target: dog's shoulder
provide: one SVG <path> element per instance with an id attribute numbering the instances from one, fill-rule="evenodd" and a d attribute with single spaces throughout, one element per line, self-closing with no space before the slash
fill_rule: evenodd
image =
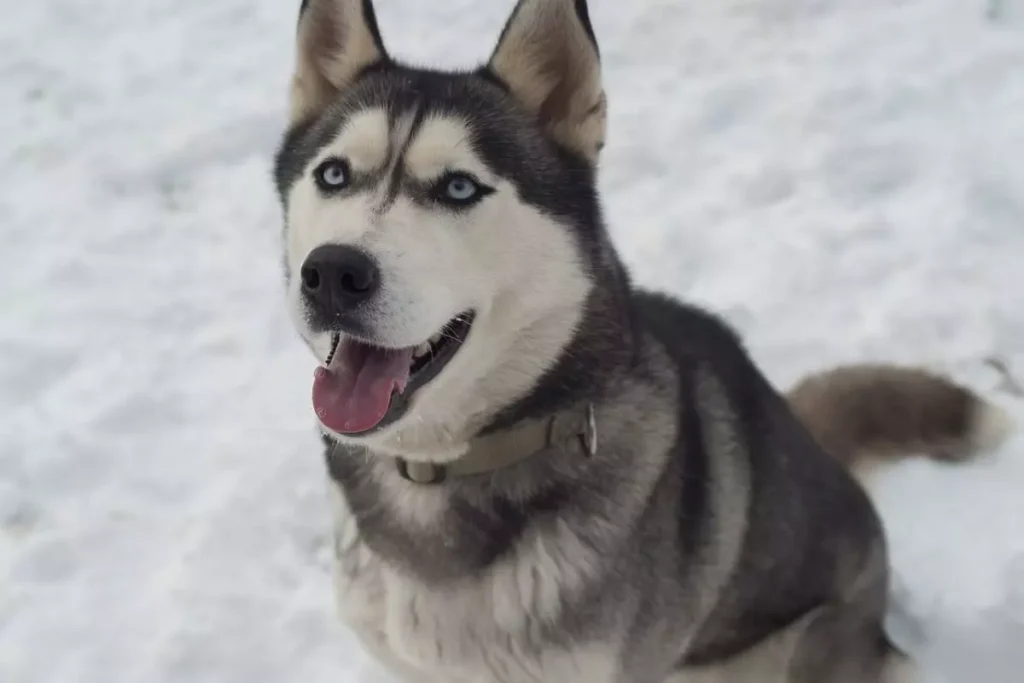
<path id="1" fill-rule="evenodd" d="M 636 317 L 645 330 L 661 344 L 672 361 L 687 375 L 700 366 L 713 373 L 732 403 L 749 408 L 774 393 L 749 355 L 740 335 L 725 319 L 709 310 L 692 304 L 682 302 L 664 293 L 636 289 L 633 300 Z"/>
<path id="2" fill-rule="evenodd" d="M 634 292 L 633 302 L 639 318 L 650 331 L 673 351 L 695 353 L 702 351 L 711 353 L 717 350 L 732 356 L 745 356 L 746 352 L 740 337 L 734 328 L 721 317 L 711 311 L 692 304 L 684 303 L 664 293 L 639 289 Z"/>

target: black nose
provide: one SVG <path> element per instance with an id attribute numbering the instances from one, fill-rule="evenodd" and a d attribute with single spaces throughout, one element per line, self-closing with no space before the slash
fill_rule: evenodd
<path id="1" fill-rule="evenodd" d="M 307 257 L 300 271 L 303 293 L 329 312 L 342 312 L 352 308 L 372 297 L 379 288 L 379 269 L 373 260 L 365 253 L 355 248 L 341 245 L 324 245 L 314 249 Z"/>

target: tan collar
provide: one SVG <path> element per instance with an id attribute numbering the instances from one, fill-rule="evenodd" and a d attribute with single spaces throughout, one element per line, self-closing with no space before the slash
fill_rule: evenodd
<path id="1" fill-rule="evenodd" d="M 396 457 L 396 464 L 399 474 L 408 481 L 420 484 L 439 484 L 449 477 L 461 477 L 491 472 L 517 463 L 550 448 L 579 452 L 588 457 L 597 453 L 597 432 L 593 404 L 586 403 L 543 419 L 526 421 L 509 429 L 485 435 L 472 440 L 468 451 L 458 459 L 449 463 L 415 462 Z"/>

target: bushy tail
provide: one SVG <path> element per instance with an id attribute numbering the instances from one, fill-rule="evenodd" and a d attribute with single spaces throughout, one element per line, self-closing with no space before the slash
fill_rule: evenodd
<path id="1" fill-rule="evenodd" d="M 809 375 L 798 382 L 786 395 L 791 408 L 825 450 L 860 474 L 862 469 L 883 462 L 918 456 L 951 462 L 961 462 L 993 449 L 1003 442 L 1013 429 L 1013 422 L 1006 411 L 950 379 L 922 369 L 884 364 L 861 364 L 841 366 Z"/>
<path id="2" fill-rule="evenodd" d="M 792 409 L 825 451 L 843 462 L 863 484 L 867 482 L 874 466 L 911 457 L 926 457 L 945 462 L 964 462 L 998 447 L 1014 429 L 1013 420 L 1005 410 L 951 379 L 922 369 L 888 364 L 855 364 L 836 367 L 809 375 L 797 382 L 785 395 Z M 890 642 L 881 683 L 925 683 L 924 673 L 918 663 Z"/>

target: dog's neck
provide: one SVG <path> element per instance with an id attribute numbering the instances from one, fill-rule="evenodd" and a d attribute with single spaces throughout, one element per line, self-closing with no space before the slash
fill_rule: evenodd
<path id="1" fill-rule="evenodd" d="M 452 477 L 465 477 L 490 473 L 516 464 L 550 450 L 578 452 L 587 457 L 593 456 L 597 449 L 597 428 L 593 404 L 585 402 L 543 418 L 524 420 L 509 428 L 478 436 L 471 440 L 467 450 L 456 460 L 442 464 L 419 461 L 409 461 L 401 457 L 393 458 L 396 470 L 402 478 L 412 482 L 427 485 L 437 485 Z"/>
<path id="2" fill-rule="evenodd" d="M 616 260 L 615 267 L 620 273 L 617 279 L 593 290 L 585 304 L 585 310 L 575 334 L 548 370 L 542 375 L 529 393 L 495 413 L 479 432 L 485 434 L 507 429 L 526 420 L 542 418 L 583 402 L 600 399 L 608 382 L 636 362 L 640 349 L 639 334 L 632 316 L 631 294 L 625 272 Z"/>

